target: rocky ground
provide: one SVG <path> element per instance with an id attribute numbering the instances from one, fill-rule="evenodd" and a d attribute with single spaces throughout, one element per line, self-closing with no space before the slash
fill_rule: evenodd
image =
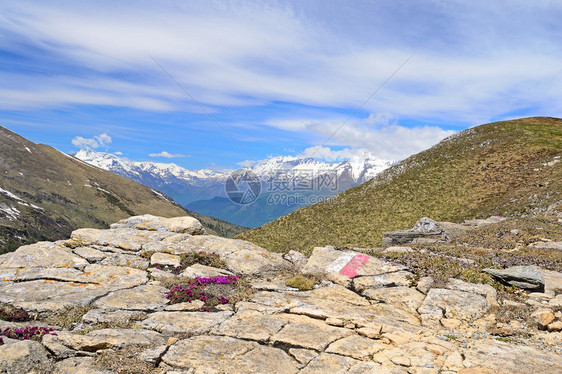
<path id="1" fill-rule="evenodd" d="M 500 297 L 497 287 L 455 279 L 437 280 L 429 276 L 417 277 L 409 267 L 367 251 L 318 247 L 307 257 L 294 250 L 284 255 L 267 251 L 249 242 L 206 235 L 199 222 L 189 217 L 167 219 L 143 215 L 118 222 L 109 230 L 83 229 L 75 231 L 69 240 L 36 243 L 0 257 L 0 373 L 395 373 L 562 373 L 562 273 L 540 267 L 508 269 L 503 282 L 520 282 L 519 286 L 539 288 L 532 292 L 513 288 L 514 298 Z M 385 248 L 384 253 L 409 253 L 419 250 L 403 245 Z M 436 236 L 433 225 L 427 232 Z"/>

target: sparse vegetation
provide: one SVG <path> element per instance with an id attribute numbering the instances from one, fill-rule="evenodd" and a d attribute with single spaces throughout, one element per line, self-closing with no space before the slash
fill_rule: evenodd
<path id="1" fill-rule="evenodd" d="M 115 373 L 122 374 L 148 374 L 154 372 L 154 366 L 141 360 L 137 354 L 147 347 L 133 345 L 129 345 L 124 348 L 117 350 L 110 349 L 104 350 L 97 354 L 94 360 L 95 365 L 104 370 L 108 370 Z"/>
<path id="2" fill-rule="evenodd" d="M 181 268 L 185 269 L 190 266 L 197 263 L 202 265 L 214 267 L 219 268 L 226 269 L 226 265 L 225 261 L 221 259 L 219 255 L 214 252 L 196 251 L 198 252 L 192 252 L 180 255 L 181 261 Z"/>
<path id="3" fill-rule="evenodd" d="M 314 285 L 318 283 L 319 279 L 312 275 L 297 274 L 284 281 L 287 286 L 296 288 L 302 291 L 309 290 L 313 289 Z"/>
<path id="4" fill-rule="evenodd" d="M 82 318 L 91 308 L 90 306 L 74 306 L 65 308 L 59 312 L 54 314 L 49 315 L 42 318 L 42 321 L 48 324 L 57 326 L 61 328 L 66 330 L 70 330 L 76 326 L 80 322 Z"/>

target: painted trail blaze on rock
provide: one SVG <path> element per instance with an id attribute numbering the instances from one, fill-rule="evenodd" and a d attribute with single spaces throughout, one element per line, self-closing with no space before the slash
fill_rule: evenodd
<path id="1" fill-rule="evenodd" d="M 326 268 L 326 272 L 336 272 L 346 276 L 352 278 L 356 276 L 360 268 L 368 261 L 370 257 L 363 254 L 359 254 L 351 253 L 345 252 L 347 253 L 343 253 Z"/>
<path id="2" fill-rule="evenodd" d="M 352 258 L 340 271 L 339 273 L 348 277 L 352 278 L 356 276 L 360 268 L 368 261 L 370 257 L 366 255 L 362 254 L 358 254 Z"/>

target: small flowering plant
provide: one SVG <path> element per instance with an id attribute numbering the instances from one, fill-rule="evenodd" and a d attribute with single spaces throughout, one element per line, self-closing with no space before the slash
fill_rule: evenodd
<path id="1" fill-rule="evenodd" d="M 228 304 L 231 300 L 231 295 L 235 295 L 240 284 L 240 276 L 234 275 L 227 275 L 229 276 L 203 277 L 188 278 L 185 283 L 171 287 L 169 292 L 166 296 L 172 304 L 187 302 L 191 302 L 195 300 L 199 300 L 205 302 L 201 309 L 204 311 L 209 311 L 220 304 Z"/>
<path id="2" fill-rule="evenodd" d="M 9 338 L 23 340 L 33 340 L 40 341 L 44 335 L 58 335 L 54 332 L 54 328 L 50 327 L 27 326 L 23 328 L 6 327 L 4 330 L 0 329 L 0 335 L 5 336 Z M 0 345 L 3 345 L 3 340 L 0 336 Z"/>
<path id="3" fill-rule="evenodd" d="M 29 315 L 24 309 L 15 307 L 11 305 L 6 303 L 0 302 L 0 319 L 2 320 L 14 322 L 21 322 L 29 320 Z"/>

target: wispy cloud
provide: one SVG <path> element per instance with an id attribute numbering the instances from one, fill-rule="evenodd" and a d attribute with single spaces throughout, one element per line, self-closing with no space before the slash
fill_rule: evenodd
<path id="1" fill-rule="evenodd" d="M 141 129 L 147 134 L 142 141 L 154 137 L 164 115 L 179 127 L 199 129 L 202 112 L 146 54 L 154 56 L 226 128 L 240 130 L 239 140 L 258 150 L 256 157 L 296 147 L 298 152 L 321 143 L 410 55 L 415 56 L 375 97 L 324 146 L 314 150 L 327 158 L 364 150 L 380 158 L 399 159 L 430 146 L 449 134 L 451 120 L 466 127 L 494 120 L 520 116 L 543 115 L 559 116 L 562 111 L 562 51 L 561 36 L 562 3 L 544 0 L 504 0 L 444 1 L 361 2 L 280 0 L 265 2 L 191 0 L 158 2 L 143 0 L 134 4 L 124 1 L 80 2 L 65 0 L 50 2 L 22 0 L 15 2 L 0 2 L 0 62 L 4 68 L 0 70 L 0 112 L 21 113 L 40 110 L 75 113 L 86 108 L 105 114 L 124 111 L 115 116 L 114 125 L 133 112 L 138 117 L 122 124 Z M 189 149 L 194 158 L 220 152 L 231 164 L 248 157 L 221 144 L 209 152 L 216 134 L 207 128 L 197 133 L 207 149 Z M 71 142 L 78 147 L 100 147 L 98 139 L 77 137 Z M 174 147 L 168 143 L 142 153 L 167 149 L 168 156 L 182 152 L 183 143 Z M 393 119 L 385 124 L 375 119 L 381 112 Z M 123 139 L 134 131 L 111 132 L 116 138 Z M 272 150 L 274 142 L 260 139 L 274 139 L 282 145 Z M 152 116 L 150 124 L 142 124 L 147 113 Z M 293 140 L 298 135 L 301 139 L 297 145 Z M 129 155 L 132 151 L 119 147 Z"/>
<path id="2" fill-rule="evenodd" d="M 172 154 L 166 151 L 163 151 L 159 153 L 152 153 L 148 155 L 151 157 L 155 157 L 174 158 L 179 158 L 188 157 L 188 156 L 181 154 Z"/>
<path id="3" fill-rule="evenodd" d="M 79 136 L 77 136 L 71 140 L 72 144 L 80 148 L 95 149 L 101 147 L 107 147 L 111 144 L 112 140 L 110 136 L 103 132 L 102 134 L 95 136 L 92 138 L 86 138 Z"/>
<path id="4" fill-rule="evenodd" d="M 28 106 L 73 104 L 115 105 L 166 111 L 182 109 L 197 111 L 167 80 L 147 56 L 145 50 L 157 57 L 202 103 L 212 106 L 264 105 L 278 100 L 316 106 L 352 107 L 370 94 L 410 53 L 416 56 L 367 108 L 372 111 L 389 111 L 402 116 L 434 118 L 444 115 L 476 121 L 525 106 L 532 106 L 548 113 L 561 109 L 558 98 L 562 92 L 561 48 L 555 34 L 555 14 L 562 15 L 562 5 L 550 2 L 485 2 L 465 3 L 453 0 L 446 8 L 439 1 L 429 1 L 422 10 L 415 2 L 406 2 L 402 9 L 376 4 L 341 9 L 357 19 L 356 32 L 336 33 L 344 26 L 342 14 L 332 19 L 334 30 L 329 29 L 326 12 L 340 8 L 335 2 L 326 4 L 327 10 L 318 10 L 315 6 L 283 1 L 272 5 L 252 5 L 240 2 L 224 4 L 201 2 L 155 5 L 147 2 L 141 7 L 128 7 L 125 2 L 92 10 L 93 5 L 71 2 L 56 8 L 38 2 L 18 1 L 18 5 L 3 3 L 0 27 L 10 37 L 0 38 L 0 45 L 9 50 L 25 53 L 14 41 L 19 39 L 61 59 L 78 71 L 76 76 L 57 76 L 56 81 L 47 76 L 33 77 L 33 84 L 21 85 L 23 78 L 12 75 L 2 77 L 6 88 L 0 91 L 0 105 L 22 107 Z M 134 83 L 125 76 L 109 79 L 107 73 L 129 74 L 137 72 Z M 407 28 L 401 23 L 393 25 L 382 19 L 382 14 L 394 22 L 402 16 L 409 21 Z M 367 22 L 361 12 L 373 14 L 380 22 Z M 496 32 L 503 26 L 512 31 L 511 35 Z M 90 76 L 81 83 L 78 78 L 85 70 Z M 371 42 L 357 34 L 374 35 Z"/>

